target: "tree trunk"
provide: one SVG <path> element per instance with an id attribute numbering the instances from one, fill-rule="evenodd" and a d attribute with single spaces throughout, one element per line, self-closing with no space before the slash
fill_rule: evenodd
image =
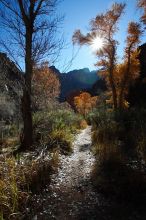
<path id="1" fill-rule="evenodd" d="M 23 90 L 22 105 L 22 114 L 24 126 L 23 133 L 22 147 L 24 150 L 30 147 L 33 143 L 33 131 L 32 118 L 31 99 L 31 82 L 33 69 L 32 56 L 32 36 L 33 30 L 29 24 L 27 29 L 26 27 L 26 45 L 25 64 L 25 85 Z"/>
<path id="2" fill-rule="evenodd" d="M 118 107 L 117 95 L 116 84 L 115 86 L 114 76 L 113 71 L 114 73 L 115 60 L 114 62 L 116 53 L 115 46 L 112 41 L 110 36 L 110 32 L 109 35 L 109 40 L 111 44 L 112 48 L 112 50 L 110 54 L 109 55 L 110 62 L 109 71 L 109 80 L 112 92 L 113 104 L 114 110 L 116 111 Z"/>
<path id="3" fill-rule="evenodd" d="M 128 56 L 127 69 L 124 75 L 123 82 L 122 83 L 120 92 L 119 97 L 119 108 L 122 109 L 123 108 L 124 98 L 124 92 L 126 88 L 127 84 L 129 80 L 130 67 L 131 59 L 131 55 L 130 50 L 129 48 Z"/>
<path id="4" fill-rule="evenodd" d="M 122 84 L 119 96 L 119 108 L 122 109 L 123 108 L 124 98 L 124 94 L 127 84 L 127 83 L 129 79 L 129 69 L 128 69 L 125 74 Z"/>
<path id="5" fill-rule="evenodd" d="M 114 110 L 117 110 L 118 107 L 117 102 L 117 94 L 116 90 L 113 79 L 110 79 L 111 84 L 112 94 L 113 100 Z"/>
<path id="6" fill-rule="evenodd" d="M 124 102 L 124 90 L 125 90 L 125 82 L 122 83 L 122 87 L 119 95 L 119 109 L 122 109 L 123 108 L 123 102 Z M 124 80 L 125 81 L 125 80 Z"/>
<path id="7" fill-rule="evenodd" d="M 23 92 L 22 103 L 22 114 L 24 126 L 23 131 L 23 137 L 21 141 L 22 141 L 22 147 L 24 150 L 31 146 L 33 142 L 33 137 L 32 120 L 31 103 L 31 97 L 27 89 L 24 88 Z"/>
<path id="8" fill-rule="evenodd" d="M 109 79 L 112 92 L 113 103 L 114 109 L 115 110 L 117 110 L 118 106 L 117 99 L 117 93 L 114 81 L 113 74 L 113 67 L 111 67 L 109 71 Z"/>

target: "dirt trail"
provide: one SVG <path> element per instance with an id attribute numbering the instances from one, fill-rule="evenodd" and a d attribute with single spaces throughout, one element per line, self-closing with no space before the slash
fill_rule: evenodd
<path id="1" fill-rule="evenodd" d="M 90 149 L 91 145 L 91 127 L 89 126 L 78 134 L 73 144 L 74 150 L 73 154 L 70 156 L 61 156 L 61 162 L 60 167 L 58 173 L 52 176 L 52 181 L 50 185 L 39 198 L 37 196 L 36 198 L 38 201 L 38 212 L 33 218 L 33 220 L 49 220 L 53 219 L 60 220 L 79 220 L 83 219 L 90 220 L 97 219 L 97 207 L 99 202 L 97 193 L 93 189 L 91 179 L 91 174 L 92 168 L 94 164 L 95 159 Z"/>
<path id="2" fill-rule="evenodd" d="M 33 196 L 33 200 L 35 205 L 35 208 L 29 211 L 31 218 L 26 218 L 26 220 L 118 220 L 146 220 L 145 209 L 145 205 L 144 208 L 135 206 L 131 203 L 113 200 L 104 196 L 95 190 L 91 179 L 92 169 L 94 165 L 95 159 L 90 149 L 91 145 L 91 127 L 87 127 L 78 134 L 73 144 L 74 148 L 74 153 L 70 156 L 66 156 L 60 155 L 61 158 L 59 172 L 51 176 L 52 180 L 51 183 L 46 189 L 42 190 L 41 194 Z"/>

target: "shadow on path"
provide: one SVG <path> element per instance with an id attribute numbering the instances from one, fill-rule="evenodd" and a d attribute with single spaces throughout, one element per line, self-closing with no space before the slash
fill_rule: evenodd
<path id="1" fill-rule="evenodd" d="M 60 155 L 60 166 L 59 170 L 57 174 L 52 175 L 52 182 L 41 194 L 32 196 L 34 197 L 32 203 L 36 206 L 32 208 L 31 211 L 32 218 L 29 220 L 95 220 L 146 220 L 145 214 L 143 213 L 143 209 L 140 211 L 144 217 L 140 217 L 134 207 L 128 204 L 123 204 L 119 202 L 114 202 L 110 201 L 95 190 L 91 178 L 92 171 L 95 161 L 95 159 L 90 150 L 91 144 L 91 127 L 87 127 L 86 129 L 82 130 L 80 134 L 78 134 L 73 144 L 74 148 L 74 152 L 71 156 L 65 157 L 67 156 Z"/>

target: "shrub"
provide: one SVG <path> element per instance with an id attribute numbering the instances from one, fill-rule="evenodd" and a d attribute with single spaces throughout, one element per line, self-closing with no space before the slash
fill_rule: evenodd
<path id="1" fill-rule="evenodd" d="M 99 165 L 98 162 L 94 168 L 93 176 L 94 182 L 94 184 L 97 189 L 105 195 L 111 198 L 117 199 L 121 201 L 123 200 L 127 202 L 131 202 L 138 205 L 142 205 L 145 204 L 146 200 L 146 178 L 144 172 L 142 172 L 125 163 L 117 154 L 111 154 L 109 158 L 101 163 Z"/>
<path id="2" fill-rule="evenodd" d="M 0 153 L 10 153 L 18 148 L 20 144 L 19 142 L 20 136 L 19 138 L 20 134 L 20 129 L 18 125 L 19 124 L 12 123 L 14 124 L 6 124 L 4 121 L 3 125 L 0 130 Z"/>
<path id="3" fill-rule="evenodd" d="M 33 119 L 34 123 L 34 127 L 35 129 L 46 130 L 47 128 L 47 132 L 50 131 L 57 129 L 62 129 L 69 128 L 73 131 L 75 131 L 79 126 L 79 122 L 81 121 L 81 117 L 74 113 L 74 112 L 66 110 L 54 110 L 56 111 L 44 112 L 39 112 L 35 113 Z"/>
<path id="4" fill-rule="evenodd" d="M 101 112 L 100 110 L 95 112 L 91 119 L 93 124 L 93 145 L 97 147 L 97 151 L 99 147 L 104 149 L 105 147 L 109 148 L 114 145 L 115 147 L 120 149 L 120 152 L 125 155 L 124 156 L 133 158 L 138 159 L 142 154 L 144 158 L 145 152 L 145 146 L 146 140 L 145 136 L 146 128 L 146 110 L 142 109 L 131 109 L 126 111 L 120 112 L 122 111 L 113 112 L 103 111 Z"/>
<path id="5" fill-rule="evenodd" d="M 38 112 L 34 114 L 34 118 L 35 138 L 37 143 L 39 141 L 45 143 L 52 148 L 60 148 L 61 151 L 65 153 L 70 152 L 72 151 L 71 146 L 73 139 L 74 135 L 80 127 L 80 123 L 82 119 L 82 117 L 69 110 L 55 110 L 57 111 L 43 112 Z"/>
<path id="6" fill-rule="evenodd" d="M 31 200 L 31 194 L 39 192 L 40 190 L 48 184 L 50 180 L 50 176 L 55 170 L 58 166 L 59 160 L 59 156 L 57 152 L 53 152 L 50 154 L 44 155 L 39 154 L 39 156 L 35 155 L 33 160 L 30 155 L 30 157 L 21 155 L 16 159 L 13 157 L 9 157 L 7 158 L 3 156 L 0 157 L 0 219 L 19 219 L 26 214 L 26 209 L 28 204 Z"/>
<path id="7" fill-rule="evenodd" d="M 114 115 L 113 112 L 102 111 L 101 110 L 94 112 L 94 116 L 93 114 L 91 120 L 93 124 L 92 140 L 93 148 L 94 151 L 97 156 L 98 154 L 98 159 L 102 161 L 102 160 L 106 160 L 111 155 L 109 154 L 117 153 L 117 151 L 120 155 L 121 151 L 120 153 L 119 143 L 120 143 L 119 137 L 119 133 L 122 132 L 122 128 L 119 125 L 114 119 Z"/>
<path id="8" fill-rule="evenodd" d="M 145 135 L 146 131 L 146 110 L 142 109 L 130 109 L 125 111 L 121 112 L 96 111 L 92 117 L 93 125 L 93 134 L 92 139 L 93 143 L 94 151 L 96 155 L 97 159 L 93 174 L 95 183 L 98 188 L 99 189 L 106 194 L 120 198 L 136 202 L 137 201 L 146 201 L 146 188 L 145 167 L 146 139 Z"/>
<path id="9" fill-rule="evenodd" d="M 69 133 L 68 134 L 67 130 L 56 130 L 52 131 L 50 135 L 48 137 L 48 145 L 50 149 L 57 149 L 61 151 L 61 153 L 65 154 L 69 154 L 72 153 L 73 150 L 72 147 L 73 136 Z"/>
<path id="10" fill-rule="evenodd" d="M 22 207 L 20 209 L 20 204 L 26 205 L 25 204 L 28 198 L 28 193 L 20 188 L 21 188 L 21 186 L 25 184 L 25 179 L 23 174 L 21 170 L 17 167 L 16 162 L 14 158 L 7 158 L 1 157 L 0 168 L 0 172 L 1 176 L 0 181 L 0 202 L 1 200 L 0 207 L 0 212 L 4 219 L 11 219 L 14 214 L 17 218 L 19 216 L 20 218 L 20 211 Z"/>

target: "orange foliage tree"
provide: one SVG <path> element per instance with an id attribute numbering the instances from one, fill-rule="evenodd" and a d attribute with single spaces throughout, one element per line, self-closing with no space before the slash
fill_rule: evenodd
<path id="1" fill-rule="evenodd" d="M 143 9 L 144 11 L 143 15 L 141 16 L 141 20 L 146 26 L 146 1 L 144 0 L 137 0 L 138 4 L 138 7 Z"/>
<path id="2" fill-rule="evenodd" d="M 128 26 L 125 53 L 122 64 L 118 64 L 117 54 L 117 50 L 118 42 L 114 36 L 119 27 L 117 25 L 120 18 L 124 11 L 125 4 L 121 4 L 115 3 L 106 13 L 95 16 L 97 17 L 91 21 L 90 26 L 90 32 L 85 35 L 82 34 L 80 30 L 75 31 L 73 38 L 73 42 L 82 45 L 86 44 L 91 46 L 93 42 L 98 36 L 103 40 L 103 44 L 101 48 L 96 50 L 96 55 L 99 60 L 95 65 L 101 67 L 102 71 L 100 71 L 103 78 L 106 80 L 108 88 L 108 94 L 111 96 L 109 101 L 113 106 L 115 110 L 125 107 L 126 100 L 125 99 L 128 89 L 131 80 L 134 80 L 137 76 L 139 72 L 139 63 L 137 59 L 138 53 L 136 49 L 140 41 L 140 37 L 142 33 L 140 24 L 135 22 L 130 22 Z"/>
<path id="3" fill-rule="evenodd" d="M 127 71 L 127 64 L 125 60 L 122 64 L 117 64 L 117 65 L 114 71 L 115 84 L 116 88 L 118 104 L 118 108 L 121 109 L 130 107 L 129 106 L 129 104 L 126 99 L 127 95 L 128 95 L 129 87 L 135 80 L 139 75 L 139 61 L 137 58 L 137 57 L 139 53 L 140 52 L 136 51 L 132 53 L 131 57 L 131 61 L 129 69 L 131 70 Z M 109 89 L 107 93 L 106 92 L 107 98 L 106 102 L 109 104 L 113 105 L 113 98 L 112 100 L 111 90 Z M 106 75 L 105 71 L 101 71 L 100 75 Z M 107 88 L 108 86 L 108 79 L 106 79 L 107 83 Z"/>
<path id="4" fill-rule="evenodd" d="M 137 51 L 137 48 L 140 41 L 140 37 L 142 33 L 141 27 L 139 23 L 134 22 L 130 22 L 128 26 L 128 33 L 126 41 L 125 55 L 124 60 L 124 65 L 125 67 L 121 73 L 121 80 L 119 98 L 119 107 L 122 108 L 127 90 L 127 89 L 130 83 L 138 77 L 140 70 L 140 64 L 138 58 L 139 51 Z"/>
<path id="5" fill-rule="evenodd" d="M 115 67 L 117 58 L 116 54 L 116 50 L 118 42 L 114 39 L 114 35 L 117 30 L 118 30 L 117 25 L 118 22 L 123 12 L 124 12 L 125 4 L 118 4 L 116 3 L 112 5 L 111 9 L 106 12 L 106 13 L 95 16 L 97 17 L 91 21 L 90 26 L 90 30 L 91 30 L 85 37 L 80 31 L 80 30 L 75 31 L 74 35 L 73 36 L 73 42 L 82 45 L 86 44 L 88 45 L 92 45 L 93 40 L 98 36 L 104 39 L 104 43 L 103 47 L 98 50 L 96 50 L 96 54 L 97 56 L 100 60 L 101 61 L 97 63 L 98 66 L 102 66 L 107 70 L 109 85 L 111 89 L 113 102 L 114 106 L 114 110 L 118 108 L 117 96 L 116 85 L 115 86 L 114 71 Z"/>
<path id="6" fill-rule="evenodd" d="M 50 102 L 54 102 L 57 96 L 58 98 L 60 91 L 60 82 L 58 76 L 48 67 L 48 63 L 44 63 L 39 67 L 34 68 L 34 72 L 32 81 L 33 93 L 33 98 L 34 106 L 38 108 L 46 108 Z"/>
<path id="7" fill-rule="evenodd" d="M 113 72 L 115 82 L 115 86 L 117 95 L 117 99 L 118 107 L 119 109 L 123 108 L 128 107 L 128 104 L 126 100 L 126 97 L 128 93 L 128 89 L 130 84 L 132 84 L 139 75 L 140 65 L 138 58 L 139 52 L 137 49 L 138 44 L 140 41 L 140 37 L 142 33 L 140 23 L 130 22 L 128 26 L 128 32 L 126 42 L 125 54 L 123 59 L 123 63 L 119 64 L 116 65 Z M 103 70 L 105 71 L 101 71 L 101 75 L 106 78 L 107 74 L 107 70 Z M 109 103 L 113 103 L 112 97 L 110 93 L 110 88 L 109 90 L 110 100 L 108 100 Z M 109 85 L 108 78 L 108 76 L 106 79 L 108 85 Z"/>
<path id="8" fill-rule="evenodd" d="M 98 101 L 98 97 L 97 96 L 91 97 L 91 96 L 88 92 L 84 92 L 82 93 L 78 96 L 74 97 L 74 104 L 76 111 L 85 116 L 86 116 L 86 114 L 90 111 L 95 107 L 96 107 L 97 101 Z"/>

